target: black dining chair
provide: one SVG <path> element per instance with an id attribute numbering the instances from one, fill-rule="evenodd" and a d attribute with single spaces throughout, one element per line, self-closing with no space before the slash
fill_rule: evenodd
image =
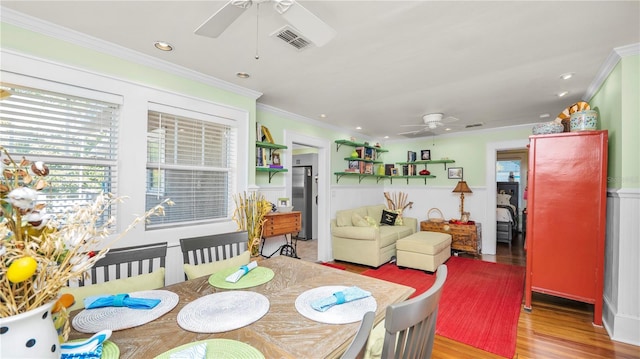
<path id="1" fill-rule="evenodd" d="M 345 352 L 341 357 L 341 359 L 359 359 L 364 357 L 367 342 L 374 322 L 375 316 L 375 312 L 370 311 L 365 313 L 361 322 L 358 330 L 353 340 Z"/>
<path id="2" fill-rule="evenodd" d="M 246 231 L 240 232 L 233 232 L 180 239 L 180 245 L 183 256 L 183 263 L 188 264 L 195 265 L 214 262 L 228 259 L 241 254 L 247 250 L 248 235 Z"/>
<path id="3" fill-rule="evenodd" d="M 96 284 L 100 282 L 106 282 L 117 279 L 126 278 L 146 273 L 150 273 L 157 269 L 165 267 L 165 261 L 167 250 L 167 242 L 119 248 L 109 250 L 105 257 L 97 261 L 95 265 L 91 268 L 91 284 Z M 84 280 L 80 280 L 78 284 L 80 286 L 88 285 Z"/>

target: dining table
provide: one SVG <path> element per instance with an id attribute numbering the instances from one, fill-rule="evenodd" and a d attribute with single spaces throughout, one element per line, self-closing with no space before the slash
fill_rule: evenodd
<path id="1" fill-rule="evenodd" d="M 320 287 L 329 286 L 355 286 L 371 293 L 377 305 L 375 309 L 375 324 L 383 320 L 388 305 L 406 300 L 416 289 L 304 260 L 283 256 L 276 256 L 266 259 L 258 260 L 258 266 L 272 269 L 274 276 L 268 282 L 241 290 L 256 292 L 265 296 L 269 302 L 268 311 L 256 321 L 240 328 L 218 333 L 201 333 L 185 330 L 178 324 L 178 315 L 185 306 L 207 295 L 230 291 L 209 284 L 209 275 L 167 286 L 160 289 L 176 293 L 179 297 L 178 304 L 161 317 L 136 327 L 113 331 L 109 340 L 117 345 L 120 351 L 120 358 L 153 358 L 170 350 L 197 341 L 222 338 L 246 343 L 261 352 L 265 358 L 338 358 L 347 348 L 358 330 L 359 321 L 343 324 L 331 324 L 309 319 L 296 309 L 295 300 L 304 293 Z M 86 338 L 92 335 L 79 332 L 72 327 L 68 340 Z M 71 313 L 70 320 L 81 311 L 77 310 Z M 247 305 L 246 311 L 253 311 L 252 307 Z"/>

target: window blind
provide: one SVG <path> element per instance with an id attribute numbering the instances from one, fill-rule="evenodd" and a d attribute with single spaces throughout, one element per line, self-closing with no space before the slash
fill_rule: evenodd
<path id="1" fill-rule="evenodd" d="M 224 119 L 217 121 L 214 115 L 204 119 L 150 110 L 148 114 L 147 143 L 147 183 L 146 208 L 149 209 L 168 198 L 176 204 L 165 207 L 165 216 L 151 218 L 147 225 L 148 230 L 166 225 L 189 224 L 227 218 L 235 182 L 236 144 L 237 130 Z"/>
<path id="2" fill-rule="evenodd" d="M 46 180 L 50 185 L 41 191 L 41 195 L 37 200 L 47 203 L 48 212 L 61 212 L 75 204 L 93 202 L 96 195 L 102 191 L 117 194 L 117 173 L 118 121 L 120 105 L 99 100 L 6 83 L 1 83 L 0 87 L 12 94 L 0 101 L 0 144 L 6 148 L 14 160 L 18 161 L 24 156 L 30 161 L 44 161 L 51 171 Z M 115 215 L 115 206 L 109 215 Z"/>

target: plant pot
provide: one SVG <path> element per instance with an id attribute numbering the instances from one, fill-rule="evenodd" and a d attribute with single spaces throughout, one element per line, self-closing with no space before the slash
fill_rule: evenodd
<path id="1" fill-rule="evenodd" d="M 4 318 L 0 318 L 0 343 L 0 358 L 60 358 L 60 345 L 58 339 L 58 334 L 54 326 L 51 313 L 51 309 L 55 302 L 51 302 L 24 313 Z"/>

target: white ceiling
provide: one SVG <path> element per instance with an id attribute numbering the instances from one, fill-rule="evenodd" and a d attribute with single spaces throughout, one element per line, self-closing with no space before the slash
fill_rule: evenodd
<path id="1" fill-rule="evenodd" d="M 194 30 L 227 1 L 21 1 L 1 0 L 1 6 L 90 36 L 153 57 L 262 93 L 257 102 L 285 111 L 345 128 L 351 133 L 356 126 L 362 126 L 361 134 L 375 138 L 405 138 L 396 133 L 421 128 L 402 126 L 422 124 L 423 114 L 438 112 L 457 118 L 455 130 L 463 131 L 465 125 L 479 123 L 488 128 L 549 121 L 569 105 L 584 98 L 599 72 L 615 48 L 640 43 L 640 1 L 526 1 L 300 1 L 301 4 L 336 30 L 337 36 L 326 45 L 299 51 L 268 35 L 286 24 L 269 3 L 252 6 L 217 39 L 194 35 Z M 170 42 L 176 50 L 162 53 L 153 46 L 155 40 Z M 239 79 L 235 74 L 240 71 L 250 73 L 250 79 Z M 571 80 L 560 80 L 560 74 L 575 72 Z M 259 7 L 259 31 L 256 41 L 256 16 Z M 555 95 L 563 90 L 570 92 L 561 99 Z M 539 118 L 546 112 L 550 118 Z M 255 60 L 257 43 L 259 58 Z"/>

